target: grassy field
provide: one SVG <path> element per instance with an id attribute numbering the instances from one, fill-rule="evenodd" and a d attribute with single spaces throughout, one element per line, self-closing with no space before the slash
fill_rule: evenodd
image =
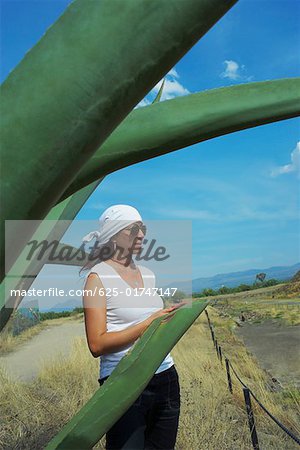
<path id="1" fill-rule="evenodd" d="M 233 395 L 228 391 L 225 367 L 218 361 L 212 342 L 204 312 L 171 351 L 180 377 L 181 395 L 181 411 L 176 450 L 214 450 L 225 449 L 236 450 L 251 449 L 250 439 L 241 386 L 234 378 Z M 0 448 L 35 449 L 42 448 L 72 417 L 87 401 L 99 387 L 97 380 L 99 367 L 99 360 L 92 357 L 87 347 L 85 338 L 74 339 L 72 352 L 69 357 L 52 361 L 41 370 L 37 378 L 31 383 L 14 382 L 4 370 L 0 370 L 0 397 L 1 411 Z M 274 388 L 272 381 L 233 332 L 235 322 L 229 314 L 212 307 L 207 307 L 222 347 L 244 380 L 268 409 L 281 421 L 299 435 L 299 392 L 292 388 L 278 390 Z M 254 405 L 254 410 L 260 444 L 262 449 L 294 449 L 298 448 L 263 412 Z M 94 448 L 104 449 L 105 435 Z M 78 315 L 78 320 L 83 320 L 82 315 Z"/>

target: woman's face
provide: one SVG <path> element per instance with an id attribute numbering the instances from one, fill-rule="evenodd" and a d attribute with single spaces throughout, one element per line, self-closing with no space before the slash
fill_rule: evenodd
<path id="1" fill-rule="evenodd" d="M 142 225 L 142 221 L 138 221 L 129 225 L 125 228 L 118 232 L 113 240 L 116 240 L 117 247 L 121 248 L 121 252 L 124 254 L 131 252 L 134 254 L 141 252 L 142 248 L 142 243 L 144 238 L 144 234 L 140 228 L 137 234 L 132 235 L 131 229 L 136 227 L 136 225 Z"/>

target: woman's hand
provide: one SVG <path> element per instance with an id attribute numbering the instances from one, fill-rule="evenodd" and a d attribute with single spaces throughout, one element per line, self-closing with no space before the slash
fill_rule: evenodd
<path id="1" fill-rule="evenodd" d="M 167 308 L 161 309 L 157 311 L 148 317 L 150 318 L 146 319 L 149 321 L 149 326 L 152 321 L 159 317 L 166 316 L 168 316 L 162 321 L 166 321 L 170 319 L 175 314 L 176 310 L 182 306 L 183 306 L 188 302 L 182 302 Z M 172 312 L 174 311 L 174 313 L 172 314 L 168 314 Z"/>

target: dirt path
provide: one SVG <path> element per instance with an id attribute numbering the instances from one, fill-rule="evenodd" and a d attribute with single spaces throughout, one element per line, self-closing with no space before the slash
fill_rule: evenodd
<path id="1" fill-rule="evenodd" d="M 238 335 L 242 337 L 246 346 L 258 360 L 261 366 L 284 385 L 290 382 L 300 386 L 300 326 L 281 326 L 271 321 L 267 321 L 261 324 L 246 324 L 236 330 Z"/>
<path id="2" fill-rule="evenodd" d="M 33 379 L 38 373 L 40 365 L 43 361 L 47 361 L 61 353 L 66 356 L 70 351 L 72 340 L 77 336 L 85 336 L 85 329 L 84 322 L 71 322 L 60 325 L 49 326 L 33 337 L 27 342 L 23 344 L 13 352 L 6 355 L 0 356 L 0 363 L 14 379 L 27 382 Z"/>

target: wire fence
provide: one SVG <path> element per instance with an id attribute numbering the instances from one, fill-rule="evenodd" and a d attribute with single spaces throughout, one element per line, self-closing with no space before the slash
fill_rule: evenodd
<path id="1" fill-rule="evenodd" d="M 221 346 L 216 338 L 215 333 L 208 313 L 205 309 L 205 312 L 211 334 L 212 340 L 214 346 L 219 360 L 222 365 L 224 359 L 226 368 L 228 388 L 231 394 L 233 394 L 233 389 L 231 372 L 236 378 L 243 387 L 243 391 L 250 432 L 251 439 L 252 445 L 254 450 L 260 450 L 258 437 L 256 429 L 255 420 L 251 402 L 251 396 L 259 406 L 270 418 L 275 423 L 292 439 L 300 446 L 300 437 L 297 436 L 283 424 L 260 402 L 256 396 L 248 386 L 243 382 L 238 374 L 232 365 L 229 359 L 224 353 Z"/>

